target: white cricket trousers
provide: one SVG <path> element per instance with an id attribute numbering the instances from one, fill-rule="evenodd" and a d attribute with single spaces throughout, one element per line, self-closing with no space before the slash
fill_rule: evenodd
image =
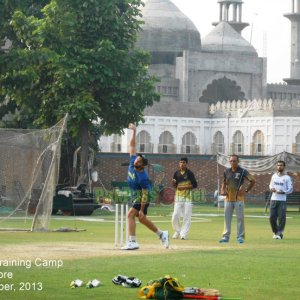
<path id="1" fill-rule="evenodd" d="M 172 224 L 174 231 L 180 234 L 180 237 L 186 238 L 187 235 L 189 231 L 191 225 L 192 207 L 192 202 L 190 201 L 181 201 L 177 200 L 174 205 L 174 209 L 172 217 Z M 183 217 L 182 223 L 181 221 L 181 217 Z"/>

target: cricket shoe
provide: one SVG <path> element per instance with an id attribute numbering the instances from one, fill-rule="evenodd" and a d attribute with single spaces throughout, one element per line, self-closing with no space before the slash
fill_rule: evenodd
<path id="1" fill-rule="evenodd" d="M 101 282 L 97 279 L 92 279 L 94 280 L 90 280 L 86 285 L 86 288 L 93 288 L 97 287 L 101 285 Z"/>
<path id="2" fill-rule="evenodd" d="M 219 242 L 220 243 L 228 243 L 229 242 L 229 238 L 228 237 L 224 237 L 220 239 Z"/>
<path id="3" fill-rule="evenodd" d="M 119 275 L 115 277 L 112 279 L 112 282 L 117 285 L 120 285 L 128 280 L 128 277 L 124 275 Z"/>
<path id="4" fill-rule="evenodd" d="M 128 288 L 133 288 L 140 287 L 142 283 L 138 278 L 134 277 L 128 277 L 126 281 L 124 282 L 122 282 L 122 286 Z"/>
<path id="5" fill-rule="evenodd" d="M 246 241 L 242 238 L 238 238 L 237 241 L 239 244 L 242 244 Z"/>
<path id="6" fill-rule="evenodd" d="M 160 239 L 162 244 L 165 248 L 169 248 L 169 232 L 167 231 L 162 231 L 161 236 L 160 234 Z"/>
<path id="7" fill-rule="evenodd" d="M 78 279 L 74 280 L 70 283 L 70 287 L 72 288 L 75 288 L 82 287 L 84 283 L 82 280 Z"/>
<path id="8" fill-rule="evenodd" d="M 178 239 L 180 235 L 178 232 L 175 232 L 172 237 L 174 239 Z"/>
<path id="9" fill-rule="evenodd" d="M 129 241 L 125 246 L 121 247 L 121 250 L 134 250 L 139 249 L 139 246 L 137 242 L 135 241 Z"/>

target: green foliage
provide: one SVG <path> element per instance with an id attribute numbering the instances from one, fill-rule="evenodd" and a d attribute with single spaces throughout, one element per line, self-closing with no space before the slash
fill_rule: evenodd
<path id="1" fill-rule="evenodd" d="M 0 53 L 0 100 L 8 99 L 13 108 L 18 108 L 20 117 L 29 119 L 37 126 L 47 126 L 52 125 L 66 113 L 70 116 L 68 124 L 69 131 L 74 138 L 80 137 L 80 126 L 87 121 L 90 133 L 120 133 L 126 127 L 129 122 L 137 122 L 143 120 L 143 110 L 148 106 L 159 100 L 159 95 L 155 93 L 154 86 L 156 79 L 148 74 L 147 67 L 150 61 L 150 54 L 133 48 L 141 23 L 139 6 L 142 4 L 141 0 L 85 0 L 27 1 L 5 1 L 1 3 L 3 9 L 0 16 L 5 16 L 6 23 L 2 20 L 5 30 L 10 33 L 8 37 L 12 40 L 12 46 L 9 52 Z M 13 109 L 4 105 L 2 116 L 5 111 Z M 5 31 L 1 31 L 1 39 L 5 38 Z M 100 125 L 93 125 L 100 121 Z"/>
<path id="2" fill-rule="evenodd" d="M 9 39 L 17 44 L 18 44 L 15 33 L 12 28 L 10 22 L 14 13 L 19 11 L 24 13 L 29 16 L 33 16 L 40 17 L 42 16 L 41 12 L 41 8 L 51 1 L 49 0 L 1 0 L 0 3 L 0 44 L 5 42 L 5 38 Z"/>

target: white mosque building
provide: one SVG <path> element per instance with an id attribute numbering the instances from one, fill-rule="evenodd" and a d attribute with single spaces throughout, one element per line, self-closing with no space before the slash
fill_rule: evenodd
<path id="1" fill-rule="evenodd" d="M 137 127 L 137 151 L 143 153 L 186 154 L 199 154 L 234 153 L 242 155 L 254 155 L 258 156 L 273 155 L 283 151 L 300 154 L 300 63 L 298 59 L 300 52 L 300 0 L 292 0 L 291 12 L 285 15 L 291 22 L 291 55 L 290 78 L 284 80 L 285 84 L 266 84 L 267 58 L 259 57 L 253 46 L 241 36 L 241 31 L 250 24 L 242 22 L 242 0 L 219 0 L 219 21 L 214 23 L 215 27 L 204 39 L 193 23 L 169 0 L 145 0 L 145 5 L 142 9 L 144 24 L 136 46 L 152 53 L 152 60 L 149 71 L 161 79 L 156 88 L 161 95 L 161 101 L 145 110 L 145 122 Z M 99 144 L 102 152 L 127 152 L 128 137 L 126 132 L 124 136 L 116 135 L 101 137 Z"/>

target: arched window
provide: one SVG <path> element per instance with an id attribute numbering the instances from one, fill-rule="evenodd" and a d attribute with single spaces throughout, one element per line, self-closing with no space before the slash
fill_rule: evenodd
<path id="1" fill-rule="evenodd" d="M 225 146 L 224 143 L 224 135 L 219 131 L 214 135 L 213 142 L 213 154 L 220 153 L 224 153 Z"/>
<path id="2" fill-rule="evenodd" d="M 137 152 L 142 152 L 140 153 L 147 152 L 152 152 L 152 146 L 150 142 L 150 135 L 147 131 L 143 130 L 137 134 L 136 139 Z"/>
<path id="3" fill-rule="evenodd" d="M 196 138 L 194 134 L 190 132 L 188 132 L 183 136 L 182 140 L 182 144 L 181 151 L 182 153 L 191 154 L 189 153 L 193 154 L 197 153 Z"/>
<path id="4" fill-rule="evenodd" d="M 244 139 L 243 135 L 241 131 L 236 131 L 236 132 L 233 137 L 233 153 L 238 154 L 243 154 L 244 152 Z"/>
<path id="5" fill-rule="evenodd" d="M 296 142 L 295 153 L 300 154 L 300 132 L 299 132 L 296 137 Z"/>
<path id="6" fill-rule="evenodd" d="M 162 133 L 159 138 L 158 152 L 161 153 L 175 153 L 174 143 L 174 139 L 171 133 L 167 131 L 166 131 Z"/>
<path id="7" fill-rule="evenodd" d="M 111 152 L 121 152 L 122 150 L 122 146 L 121 148 L 122 143 L 122 139 L 120 135 L 116 134 L 114 134 L 113 137 L 113 141 L 111 145 Z"/>
<path id="8" fill-rule="evenodd" d="M 254 133 L 253 140 L 253 155 L 263 155 L 264 145 L 264 136 L 262 132 L 263 131 L 258 130 Z"/>

